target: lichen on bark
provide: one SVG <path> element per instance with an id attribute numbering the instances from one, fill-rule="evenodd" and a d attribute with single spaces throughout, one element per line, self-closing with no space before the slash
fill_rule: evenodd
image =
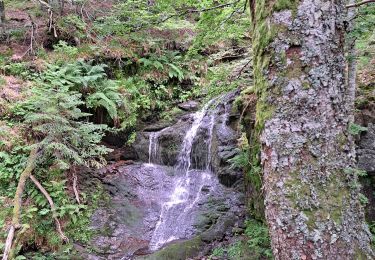
<path id="1" fill-rule="evenodd" d="M 265 209 L 265 214 L 270 230 L 273 252 L 276 259 L 338 259 L 352 259 L 359 255 L 370 258 L 374 256 L 370 246 L 370 236 L 363 217 L 363 210 L 358 200 L 358 188 L 348 185 L 356 180 L 356 176 L 345 174 L 344 170 L 355 165 L 353 143 L 347 131 L 353 99 L 347 97 L 348 93 L 345 81 L 344 34 L 344 1 L 327 1 L 307 0 L 286 2 L 281 0 L 271 1 L 260 0 L 251 2 L 252 22 L 254 26 L 252 35 L 253 45 L 254 89 L 258 99 L 255 128 L 252 132 L 252 137 L 250 147 L 254 148 L 252 162 L 255 166 L 261 150 L 261 160 Z"/>

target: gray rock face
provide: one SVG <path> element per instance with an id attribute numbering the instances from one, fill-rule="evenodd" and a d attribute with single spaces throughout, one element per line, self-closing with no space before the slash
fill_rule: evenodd
<path id="1" fill-rule="evenodd" d="M 362 135 L 358 144 L 357 154 L 358 158 L 358 167 L 368 172 L 368 174 L 374 175 L 375 173 L 375 125 L 370 123 L 367 128 L 369 129 L 364 133 Z"/>
<path id="2" fill-rule="evenodd" d="M 111 174 L 102 177 L 102 182 L 109 196 L 108 200 L 102 202 L 99 209 L 93 214 L 91 228 L 95 230 L 96 234 L 90 244 L 91 248 L 95 249 L 95 256 L 85 253 L 83 255 L 92 259 L 132 259 L 137 255 L 150 254 L 149 245 L 154 230 L 159 218 L 163 203 L 168 201 L 169 196 L 173 191 L 173 184 L 178 176 L 174 176 L 174 171 L 172 167 L 138 163 L 119 167 Z M 242 195 L 221 185 L 213 184 L 209 187 L 202 187 L 202 196 L 197 206 L 192 209 L 190 215 L 190 220 L 193 224 L 188 230 L 186 238 L 190 239 L 200 234 L 206 234 L 201 238 L 206 242 L 219 241 L 232 226 L 239 225 L 243 220 L 245 209 Z"/>

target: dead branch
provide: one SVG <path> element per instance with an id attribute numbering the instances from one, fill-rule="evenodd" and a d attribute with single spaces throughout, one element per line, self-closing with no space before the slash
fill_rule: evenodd
<path id="1" fill-rule="evenodd" d="M 8 260 L 8 258 L 14 237 L 16 229 L 14 225 L 11 225 L 9 229 L 7 238 L 5 244 L 3 258 L 1 259 L 5 260 Z"/>
<path id="2" fill-rule="evenodd" d="M 240 70 L 237 74 L 236 76 L 238 80 L 239 78 L 242 74 L 242 73 L 247 66 L 252 62 L 251 58 Z"/>
<path id="3" fill-rule="evenodd" d="M 23 57 L 29 53 L 31 55 L 35 54 L 34 53 L 34 45 L 35 39 L 36 25 L 32 18 L 30 14 L 28 14 L 30 21 L 31 25 L 30 42 L 29 48 L 26 51 L 22 56 Z"/>
<path id="4" fill-rule="evenodd" d="M 375 3 L 375 0 L 367 0 L 357 3 L 355 3 L 347 5 L 346 4 L 346 8 L 350 8 L 357 7 L 367 4 L 371 3 Z"/>
<path id="5" fill-rule="evenodd" d="M 189 9 L 185 11 L 175 14 L 168 16 L 161 20 L 156 23 L 161 23 L 165 22 L 170 19 L 174 17 L 183 16 L 192 13 L 200 13 L 210 11 L 227 7 L 234 5 L 240 2 L 240 0 L 238 0 L 233 2 L 217 5 L 209 8 L 199 9 Z"/>
<path id="6" fill-rule="evenodd" d="M 50 205 L 52 213 L 55 223 L 57 232 L 59 233 L 61 239 L 65 242 L 69 242 L 69 240 L 64 234 L 61 228 L 61 225 L 56 215 L 56 208 L 52 199 L 49 194 L 37 179 L 32 175 L 30 175 L 30 178 L 37 187 L 46 198 Z"/>
<path id="7" fill-rule="evenodd" d="M 74 168 L 72 169 L 73 179 L 73 189 L 77 203 L 80 204 L 81 204 L 80 201 L 79 193 L 77 187 L 77 180 L 76 169 Z"/>
<path id="8" fill-rule="evenodd" d="M 13 216 L 11 225 L 9 229 L 4 250 L 3 256 L 3 260 L 8 260 L 14 254 L 13 250 L 16 246 L 13 246 L 13 240 L 16 234 L 16 231 L 21 227 L 20 223 L 20 219 L 22 202 L 22 197 L 27 180 L 30 176 L 35 167 L 35 163 L 37 159 L 37 150 L 35 147 L 30 153 L 27 163 L 26 167 L 21 174 L 18 183 L 13 203 L 14 203 L 13 212 Z"/>

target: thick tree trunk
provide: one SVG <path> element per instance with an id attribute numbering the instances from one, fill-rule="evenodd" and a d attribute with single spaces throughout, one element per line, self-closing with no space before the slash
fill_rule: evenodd
<path id="1" fill-rule="evenodd" d="M 358 200 L 359 187 L 355 170 L 355 158 L 353 142 L 347 130 L 351 116 L 354 98 L 347 95 L 354 95 L 348 88 L 345 81 L 344 32 L 344 1 L 314 0 L 276 1 L 256 0 L 250 2 L 253 27 L 253 43 L 255 92 L 258 97 L 256 131 L 260 137 L 258 141 L 260 146 L 263 177 L 263 188 L 265 196 L 265 214 L 270 230 L 273 251 L 275 259 L 369 259 L 374 257 L 370 247 L 370 235 L 364 220 L 363 210 Z"/>
<path id="2" fill-rule="evenodd" d="M 1 0 L 0 1 L 0 26 L 2 26 L 5 21 L 5 9 L 4 2 Z"/>

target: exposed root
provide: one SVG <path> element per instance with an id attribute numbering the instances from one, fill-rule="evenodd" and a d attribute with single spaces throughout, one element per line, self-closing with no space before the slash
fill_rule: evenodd
<path id="1" fill-rule="evenodd" d="M 30 175 L 30 178 L 33 182 L 46 198 L 50 205 L 53 216 L 55 223 L 57 232 L 58 232 L 60 237 L 64 242 L 68 243 L 69 241 L 69 240 L 65 235 L 62 230 L 61 225 L 56 215 L 56 208 L 54 203 L 52 199 L 49 194 L 37 179 L 32 175 Z"/>

